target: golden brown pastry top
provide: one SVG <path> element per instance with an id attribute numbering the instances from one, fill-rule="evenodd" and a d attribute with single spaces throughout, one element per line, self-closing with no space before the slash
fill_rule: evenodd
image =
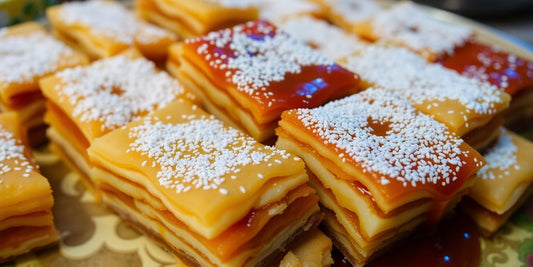
<path id="1" fill-rule="evenodd" d="M 502 214 L 514 205 L 533 181 L 533 166 L 531 163 L 531 155 L 533 155 L 533 143 L 503 128 L 502 132 L 495 145 L 486 151 L 483 155 L 487 163 L 477 174 L 477 181 L 471 189 L 469 195 L 481 205 L 487 209 Z"/>
<path id="2" fill-rule="evenodd" d="M 437 120 L 447 125 L 452 131 L 461 136 L 472 130 L 485 124 L 496 115 L 508 107 L 511 97 L 490 84 L 462 76 L 439 65 L 427 63 L 424 59 L 404 48 L 399 48 L 375 46 L 370 46 L 353 55 L 341 60 L 347 68 L 359 74 L 362 80 L 369 85 L 394 92 L 406 98 L 421 111 L 432 116 Z"/>
<path id="3" fill-rule="evenodd" d="M 358 91 L 358 85 L 359 81 L 356 75 L 339 66 L 332 60 L 327 58 L 316 51 L 265 21 L 253 21 L 196 38 L 186 40 L 183 45 L 183 56 L 200 68 L 216 86 L 227 91 L 234 98 L 246 109 L 250 110 L 255 120 L 262 123 L 280 115 L 283 110 L 301 107 L 314 107 L 336 98 Z"/>
<path id="4" fill-rule="evenodd" d="M 44 28 L 38 24 L 33 22 L 29 22 L 22 24 L 6 28 L 0 30 L 0 96 L 3 103 L 9 106 L 14 96 L 28 92 L 33 92 L 38 91 L 37 80 L 42 77 L 61 69 L 89 62 L 84 56 L 74 51 L 64 44 L 48 35 Z"/>
<path id="5" fill-rule="evenodd" d="M 282 198 L 291 190 L 307 182 L 303 161 L 283 151 L 260 144 L 242 132 L 228 127 L 188 101 L 179 99 L 149 116 L 95 140 L 88 151 L 92 162 L 97 166 L 103 166 L 145 187 L 153 194 L 159 197 L 172 213 L 194 231 L 208 238 L 214 237 L 245 216 L 253 208 L 258 208 Z M 126 169 L 129 173 L 123 174 Z"/>
<path id="6" fill-rule="evenodd" d="M 280 126 L 284 129 L 291 125 L 304 132 L 310 139 L 305 143 L 317 148 L 315 141 L 326 146 L 327 150 L 320 149 L 320 154 L 339 165 L 348 176 L 338 177 L 341 179 L 359 182 L 370 191 L 372 197 L 379 203 L 390 203 L 401 202 L 405 199 L 428 197 L 441 201 L 452 199 L 474 173 L 483 165 L 483 158 L 476 151 L 447 129 L 446 126 L 419 112 L 407 101 L 394 94 L 384 94 L 382 90 L 368 89 L 360 93 L 313 109 L 300 109 L 283 112 Z M 302 135 L 295 138 L 307 138 Z"/>
<path id="7" fill-rule="evenodd" d="M 134 50 L 129 50 L 121 55 L 93 62 L 91 65 L 64 70 L 41 80 L 40 85 L 45 96 L 57 106 L 61 108 L 80 129 L 88 140 L 90 141 L 112 130 L 122 126 L 156 109 L 166 105 L 175 99 L 181 97 L 194 100 L 194 96 L 182 87 L 180 83 L 162 71 L 158 71 L 153 63 L 142 57 Z"/>

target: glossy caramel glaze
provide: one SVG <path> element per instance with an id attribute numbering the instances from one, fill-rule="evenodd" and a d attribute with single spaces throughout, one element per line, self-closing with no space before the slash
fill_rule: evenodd
<path id="1" fill-rule="evenodd" d="M 443 221 L 436 227 L 426 227 L 410 238 L 395 245 L 386 252 L 372 261 L 367 266 L 372 267 L 393 266 L 398 267 L 411 266 L 433 266 L 437 267 L 454 266 L 473 267 L 479 265 L 481 253 L 481 249 L 477 227 L 468 217 L 462 214 L 457 214 Z M 332 266 L 339 267 L 352 266 L 346 258 L 339 251 L 335 249 L 332 254 L 335 262 Z"/>
<path id="2" fill-rule="evenodd" d="M 445 67 L 454 70 L 463 75 L 483 80 L 488 82 L 513 96 L 520 92 L 523 89 L 533 86 L 533 63 L 519 57 L 497 49 L 491 46 L 471 41 L 465 45 L 456 49 L 454 54 L 443 59 L 440 63 Z"/>
<path id="3" fill-rule="evenodd" d="M 330 100 L 357 92 L 359 87 L 359 80 L 357 75 L 326 59 L 321 60 L 330 64 L 303 64 L 296 62 L 300 71 L 280 72 L 284 77 L 280 80 L 269 80 L 268 73 L 259 77 L 264 86 L 250 90 L 242 90 L 238 88 L 247 86 L 235 80 L 235 73 L 239 73 L 241 69 L 228 66 L 232 62 L 244 56 L 236 54 L 235 45 L 235 40 L 250 39 L 243 41 L 247 46 L 248 58 L 251 59 L 263 56 L 262 52 L 251 52 L 255 47 L 274 39 L 278 35 L 287 35 L 286 33 L 278 30 L 268 22 L 262 21 L 256 21 L 218 32 L 219 36 L 214 37 L 201 37 L 188 40 L 184 43 L 184 54 L 200 68 L 217 87 L 227 89 L 233 97 L 247 99 L 243 101 L 239 101 L 241 105 L 250 108 L 255 116 L 265 116 L 280 113 L 284 110 L 305 107 L 316 107 Z M 290 57 L 292 52 L 300 52 L 297 48 L 279 57 L 281 66 L 284 62 L 296 63 L 284 57 Z M 273 62 L 267 59 L 269 63 L 246 66 L 250 68 L 269 68 L 268 64 Z M 283 40 L 289 42 L 296 43 L 298 48 L 305 46 L 297 41 L 291 40 Z M 310 48 L 306 47 L 302 53 L 308 53 Z M 315 54 L 311 54 L 310 57 L 320 57 Z"/>

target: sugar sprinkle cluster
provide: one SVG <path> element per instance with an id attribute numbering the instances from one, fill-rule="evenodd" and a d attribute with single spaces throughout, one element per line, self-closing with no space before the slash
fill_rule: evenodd
<path id="1" fill-rule="evenodd" d="M 280 27 L 291 35 L 300 40 L 311 45 L 313 47 L 326 56 L 335 60 L 349 55 L 361 50 L 367 45 L 362 41 L 353 35 L 347 33 L 341 29 L 324 21 L 316 19 L 312 17 L 306 16 L 307 17 L 302 17 L 291 19 L 281 25 Z"/>
<path id="2" fill-rule="evenodd" d="M 42 32 L 37 32 L 24 35 L 7 35 L 8 32 L 7 29 L 0 30 L 0 84 L 31 82 L 36 78 L 55 71 L 60 64 L 69 64 L 67 57 L 73 53 L 72 50 L 62 43 Z"/>
<path id="3" fill-rule="evenodd" d="M 396 5 L 390 9 L 376 14 L 371 21 L 373 30 L 381 39 L 404 44 L 413 49 L 419 51 L 426 50 L 438 55 L 453 53 L 454 48 L 463 44 L 471 37 L 473 32 L 469 27 L 449 24 L 436 19 L 420 8 L 411 3 L 406 2 L 401 4 Z"/>
<path id="4" fill-rule="evenodd" d="M 88 66 L 81 66 L 65 70 L 55 74 L 62 80 L 55 88 L 59 94 L 61 102 L 68 102 L 74 107 L 73 116 L 78 117 L 84 122 L 97 121 L 102 122 L 102 130 L 110 130 L 120 127 L 141 116 L 159 107 L 163 107 L 181 95 L 185 96 L 188 94 L 180 84 L 166 73 L 156 69 L 153 63 L 143 58 L 131 59 L 123 55 L 111 58 L 99 60 Z"/>
<path id="5" fill-rule="evenodd" d="M 450 100 L 458 100 L 467 110 L 465 114 L 465 122 L 467 113 L 484 114 L 493 114 L 497 112 L 496 105 L 503 102 L 497 88 L 487 83 L 462 76 L 439 65 L 429 63 L 415 53 L 403 48 L 388 48 L 376 46 L 371 46 L 356 55 L 347 58 L 347 68 L 359 74 L 362 79 L 371 82 L 377 87 L 393 91 L 405 97 L 414 104 L 422 104 L 428 101 L 430 102 Z M 456 111 L 450 110 L 451 114 Z"/>
<path id="6" fill-rule="evenodd" d="M 376 3 L 372 0 L 324 0 L 328 5 L 329 8 L 336 14 L 340 15 L 342 18 L 350 23 L 357 23 L 367 19 L 380 12 L 382 12 L 382 8 Z"/>
<path id="7" fill-rule="evenodd" d="M 399 181 L 406 187 L 429 183 L 445 186 L 454 182 L 457 178 L 458 173 L 465 163 L 460 156 L 468 157 L 468 152 L 461 149 L 462 140 L 449 132 L 446 126 L 419 112 L 405 100 L 394 94 L 384 94 L 383 91 L 370 88 L 358 94 L 329 103 L 324 106 L 313 109 L 300 109 L 296 111 L 300 121 L 326 144 L 333 147 L 344 162 L 348 158 L 360 164 L 364 172 L 377 173 L 380 177 L 380 183 L 386 185 L 390 183 L 389 178 Z"/>
<path id="8" fill-rule="evenodd" d="M 12 172 L 21 172 L 22 177 L 30 177 L 30 172 L 34 169 L 33 165 L 29 162 L 24 153 L 24 146 L 14 137 L 12 133 L 0 126 L 0 176 L 6 174 Z M 1 176 L 0 178 L 0 185 L 2 182 Z"/>
<path id="9" fill-rule="evenodd" d="M 210 33 L 205 36 L 187 40 L 187 42 L 206 42 L 198 47 L 197 53 L 208 61 L 211 67 L 226 71 L 225 76 L 241 91 L 258 99 L 264 98 L 268 101 L 274 101 L 272 94 L 266 89 L 271 83 L 283 81 L 286 75 L 290 73 L 300 73 L 303 66 L 315 65 L 332 66 L 334 62 L 313 49 L 301 41 L 282 31 L 277 31 L 275 27 L 268 23 L 261 21 L 255 21 L 239 25 L 232 28 Z M 221 54 L 217 53 L 213 54 L 209 52 L 210 47 L 225 49 L 229 48 L 232 52 Z"/>
<path id="10" fill-rule="evenodd" d="M 80 24 L 88 26 L 91 32 L 96 35 L 101 35 L 115 39 L 125 44 L 132 45 L 136 41 L 140 43 L 147 44 L 153 43 L 163 38 L 174 38 L 173 34 L 167 31 L 142 21 L 136 18 L 133 13 L 121 5 L 110 1 L 98 0 L 93 1 L 65 3 L 61 7 L 59 14 L 62 21 L 68 25 L 73 25 Z"/>
<path id="11" fill-rule="evenodd" d="M 183 117 L 186 121 L 176 124 L 165 123 L 148 118 L 140 125 L 130 129 L 129 136 L 132 141 L 127 152 L 137 152 L 153 160 L 152 167 L 160 168 L 157 175 L 160 184 L 166 188 L 173 189 L 178 193 L 186 192 L 192 189 L 209 190 L 215 190 L 224 195 L 228 194 L 228 189 L 224 188 L 225 176 L 238 173 L 241 167 L 257 165 L 269 161 L 276 155 L 285 158 L 290 157 L 286 152 L 267 146 L 258 147 L 256 141 L 235 129 L 227 127 L 213 117 L 192 115 Z M 235 175 L 230 175 L 229 179 L 237 179 Z M 257 173 L 258 178 L 263 178 L 263 174 Z M 240 192 L 245 193 L 244 187 L 240 187 Z M 278 159 L 276 162 L 281 163 Z"/>
<path id="12" fill-rule="evenodd" d="M 510 135 L 505 133 L 507 131 L 503 128 L 501 133 L 495 145 L 492 147 L 483 155 L 486 161 L 486 165 L 482 167 L 479 171 L 477 175 L 485 180 L 488 179 L 493 180 L 497 178 L 499 179 L 503 178 L 503 175 L 509 175 L 509 168 L 513 168 L 519 171 L 520 167 L 517 163 L 517 155 L 516 157 L 517 148 Z M 497 170 L 502 172 L 503 170 L 503 174 L 501 173 L 497 175 L 493 172 Z"/>
<path id="13" fill-rule="evenodd" d="M 526 69 L 525 76 L 533 80 L 533 62 L 526 61 L 513 54 L 509 54 L 504 57 L 495 57 L 493 53 L 501 52 L 496 48 L 491 46 L 491 49 L 487 51 L 485 50 L 477 54 L 477 59 L 482 65 L 469 65 L 463 73 L 466 76 L 478 79 L 489 83 L 491 79 L 495 79 L 499 75 L 499 84 L 495 84 L 500 90 L 504 90 L 508 88 L 510 79 L 516 79 L 518 69 Z M 501 70 L 501 73 L 493 73 L 492 68 L 498 71 Z"/>

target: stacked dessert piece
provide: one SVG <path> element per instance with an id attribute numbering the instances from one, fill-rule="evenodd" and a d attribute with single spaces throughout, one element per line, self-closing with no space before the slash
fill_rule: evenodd
<path id="1" fill-rule="evenodd" d="M 523 120 L 533 115 L 533 59 L 530 54 L 529 60 L 520 57 L 491 46 L 475 42 L 470 40 L 470 42 L 456 49 L 453 54 L 442 59 L 439 63 L 445 67 L 456 71 L 465 76 L 474 78 L 492 84 L 513 97 L 509 107 L 505 112 L 506 124 L 512 126 L 518 124 Z"/>
<path id="2" fill-rule="evenodd" d="M 231 1 L 219 0 L 135 0 L 135 10 L 138 16 L 146 20 L 176 33 L 180 38 L 188 38 L 205 34 L 212 31 L 228 27 L 258 18 L 258 10 L 253 1 L 245 0 L 235 0 Z"/>
<path id="3" fill-rule="evenodd" d="M 383 8 L 373 0 L 312 0 L 320 5 L 326 14 L 327 19 L 342 28 L 348 32 L 357 33 L 357 29 L 360 23 L 379 13 L 383 12 Z"/>
<path id="4" fill-rule="evenodd" d="M 308 179 L 303 161 L 283 151 L 262 145 L 245 134 L 224 124 L 188 101 L 180 99 L 144 118 L 95 140 L 88 151 L 93 165 L 92 177 L 103 194 L 104 202 L 141 230 L 157 240 L 188 265 L 203 266 L 271 266 L 279 261 L 284 251 L 292 240 L 316 226 L 321 218 L 317 195 L 306 183 Z"/>
<path id="5" fill-rule="evenodd" d="M 408 100 L 418 109 L 438 121 L 447 125 L 449 130 L 462 137 L 477 150 L 485 147 L 498 136 L 500 127 L 503 123 L 503 116 L 499 115 L 509 106 L 510 96 L 487 83 L 462 76 L 437 64 L 428 63 L 425 59 L 406 49 L 373 45 L 341 60 L 347 68 L 359 74 L 364 88 L 374 86 L 387 92 L 395 92 Z"/>
<path id="6" fill-rule="evenodd" d="M 365 263 L 390 244 L 398 240 L 426 221 L 438 221 L 446 211 L 452 209 L 466 191 L 475 181 L 472 177 L 485 161 L 477 152 L 449 130 L 446 126 L 419 112 L 410 103 L 393 93 L 385 93 L 381 90 L 371 88 L 358 94 L 312 109 L 296 109 L 284 112 L 276 132 L 279 137 L 276 146 L 301 156 L 309 167 L 310 183 L 317 191 L 326 214 L 324 227 L 335 244 L 354 265 Z"/>
<path id="7" fill-rule="evenodd" d="M 91 167 L 88 160 L 87 149 L 95 139 L 124 125 L 156 109 L 166 105 L 177 98 L 187 98 L 193 100 L 194 96 L 187 91 L 174 79 L 164 72 L 158 71 L 152 62 L 142 57 L 138 51 L 132 49 L 114 57 L 95 61 L 90 65 L 67 69 L 40 80 L 40 85 L 47 100 L 46 122 L 51 126 L 46 133 L 59 152 L 74 167 L 87 178 Z M 94 187 L 89 179 L 85 179 L 90 189 Z"/>
<path id="8" fill-rule="evenodd" d="M 259 0 L 257 4 L 259 11 L 259 19 L 268 21 L 277 25 L 281 24 L 285 22 L 294 18 L 303 17 L 311 17 L 320 18 L 325 17 L 323 13 L 320 6 L 311 0 L 293 0 L 289 1 L 283 0 Z"/>
<path id="9" fill-rule="evenodd" d="M 173 33 L 149 24 L 135 17 L 133 13 L 118 2 L 99 0 L 93 1 L 67 3 L 47 9 L 47 16 L 53 28 L 54 34 L 64 42 L 85 53 L 92 59 L 96 59 L 114 56 L 131 47 L 135 47 L 147 58 L 157 61 L 166 59 L 168 46 L 177 40 Z"/>
<path id="10" fill-rule="evenodd" d="M 45 126 L 43 122 L 43 116 L 45 109 L 45 101 L 38 84 L 38 79 L 62 69 L 89 62 L 86 58 L 50 36 L 46 32 L 39 24 L 29 22 L 0 30 L 0 107 L 3 112 L 11 111 L 16 113 L 23 127 L 27 131 L 31 145 L 36 145 L 45 141 Z"/>
<path id="11" fill-rule="evenodd" d="M 58 241 L 58 234 L 54 226 L 52 212 L 53 198 L 49 183 L 39 172 L 32 159 L 30 150 L 25 139 L 25 134 L 21 129 L 15 113 L 2 113 L 0 117 L 0 263 L 4 262 L 15 256 L 35 250 L 53 245 Z"/>
<path id="12" fill-rule="evenodd" d="M 261 142 L 271 139 L 282 111 L 289 109 L 303 107 L 316 107 L 328 101 L 355 93 L 359 91 L 359 81 L 356 75 L 339 66 L 307 45 L 284 32 L 277 30 L 275 26 L 265 21 L 254 21 L 188 40 L 183 43 L 174 45 L 170 47 L 167 69 L 176 76 L 190 89 L 201 98 L 208 111 L 233 126 L 243 130 Z"/>
<path id="13" fill-rule="evenodd" d="M 507 130 L 502 130 L 502 133 L 495 144 L 483 154 L 487 164 L 477 173 L 477 181 L 468 194 L 468 196 L 461 204 L 463 209 L 466 210 L 466 214 L 470 215 L 479 226 L 483 234 L 489 236 L 495 233 L 507 220 L 533 193 L 533 167 L 531 164 L 531 155 L 533 155 L 533 143 Z"/>

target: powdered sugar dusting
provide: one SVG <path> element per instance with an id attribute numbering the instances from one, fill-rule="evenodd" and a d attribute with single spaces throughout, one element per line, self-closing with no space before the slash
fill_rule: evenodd
<path id="1" fill-rule="evenodd" d="M 493 180 L 497 178 L 499 179 L 503 178 L 502 173 L 496 176 L 494 172 L 496 170 L 503 171 L 507 170 L 512 167 L 512 168 L 519 169 L 520 168 L 517 162 L 517 155 L 516 157 L 517 148 L 513 141 L 511 136 L 505 133 L 505 129 L 502 129 L 502 133 L 499 137 L 496 144 L 492 147 L 483 155 L 486 161 L 486 165 L 481 168 L 478 173 L 478 176 L 485 180 L 488 179 Z"/>
<path id="2" fill-rule="evenodd" d="M 452 53 L 455 47 L 463 45 L 472 35 L 472 30 L 465 26 L 454 25 L 439 21 L 423 10 L 411 3 L 408 2 L 396 5 L 389 10 L 378 13 L 372 20 L 373 31 L 378 35 L 380 39 L 403 44 L 412 49 L 423 52 L 426 50 L 437 55 Z"/>
<path id="3" fill-rule="evenodd" d="M 192 188 L 204 190 L 216 190 L 221 194 L 225 195 L 229 193 L 227 189 L 223 187 L 225 176 L 238 173 L 243 166 L 253 166 L 269 161 L 272 157 L 277 155 L 285 156 L 286 152 L 270 147 L 258 146 L 256 141 L 235 129 L 223 126 L 223 123 L 211 117 L 192 115 L 184 123 L 172 124 L 150 119 L 145 119 L 143 124 L 130 129 L 130 136 L 133 140 L 130 145 L 129 152 L 135 151 L 154 160 L 158 169 L 157 177 L 161 185 L 167 188 L 174 189 L 179 194 L 187 191 Z M 242 193 L 246 192 L 245 188 L 239 187 Z M 237 176 L 231 175 L 232 180 L 239 178 Z"/>
<path id="4" fill-rule="evenodd" d="M 268 23 L 261 21 L 247 23 L 216 32 L 212 32 L 205 36 L 187 40 L 188 43 L 201 42 L 206 42 L 197 49 L 197 53 L 205 58 L 214 69 L 226 70 L 226 77 L 242 92 L 259 99 L 264 98 L 271 102 L 273 97 L 267 89 L 271 83 L 283 81 L 286 75 L 290 73 L 300 73 L 302 67 L 315 65 L 334 66 L 334 62 L 300 41 L 281 31 L 276 31 L 275 27 Z M 222 49 L 231 49 L 230 53 L 220 55 L 210 53 L 208 47 L 214 47 Z"/>
<path id="5" fill-rule="evenodd" d="M 427 63 L 423 58 L 403 48 L 387 48 L 375 46 L 371 46 L 360 53 L 347 59 L 347 68 L 359 74 L 362 79 L 370 82 L 379 87 L 396 92 L 415 104 L 421 104 L 427 101 L 444 101 L 448 99 L 457 100 L 466 108 L 465 121 L 468 121 L 467 113 L 485 114 L 494 114 L 498 111 L 495 106 L 503 101 L 497 88 L 487 83 L 462 76 L 439 65 Z"/>
<path id="6" fill-rule="evenodd" d="M 367 45 L 356 37 L 345 32 L 341 29 L 324 21 L 309 17 L 300 17 L 289 20 L 281 25 L 281 28 L 296 38 L 310 45 L 326 56 L 333 59 L 339 59 L 361 50 Z"/>
<path id="7" fill-rule="evenodd" d="M 360 164 L 364 171 L 376 172 L 382 176 L 377 178 L 381 184 L 386 185 L 390 183 L 389 179 L 394 179 L 400 182 L 405 186 L 416 186 L 420 184 L 430 183 L 444 186 L 456 180 L 459 171 L 465 165 L 460 156 L 466 156 L 469 152 L 462 151 L 460 147 L 463 141 L 454 135 L 442 124 L 419 112 L 406 101 L 394 94 L 384 94 L 383 91 L 370 88 L 360 93 L 325 105 L 314 109 L 300 109 L 296 111 L 299 119 L 303 124 L 328 145 L 333 145 L 340 158 L 349 159 Z"/>
<path id="8" fill-rule="evenodd" d="M 133 45 L 135 41 L 145 44 L 153 43 L 163 38 L 175 38 L 172 33 L 144 22 L 136 18 L 133 13 L 117 3 L 110 1 L 97 0 L 93 1 L 66 3 L 62 5 L 59 14 L 62 21 L 68 25 L 73 25 L 80 24 L 88 26 L 93 33 L 97 35 L 102 35 L 119 41 L 126 44 Z"/>
<path id="9" fill-rule="evenodd" d="M 360 22 L 369 18 L 378 12 L 382 12 L 382 8 L 372 0 L 325 0 L 329 7 L 336 15 L 340 15 L 347 21 L 351 23 L 355 23 Z"/>
<path id="10" fill-rule="evenodd" d="M 14 137 L 13 134 L 1 126 L 0 127 L 0 176 L 11 172 L 20 172 L 22 177 L 29 177 L 29 173 L 34 169 L 33 165 L 29 162 L 25 156 L 24 151 L 24 147 L 21 142 Z M 3 179 L 0 177 L 0 183 Z M 9 163 L 6 161 L 10 161 Z"/>
<path id="11" fill-rule="evenodd" d="M 102 130 L 111 130 L 124 125 L 133 120 L 159 107 L 163 107 L 181 95 L 186 96 L 186 92 L 177 81 L 164 72 L 158 72 L 153 63 L 143 58 L 131 59 L 124 56 L 119 56 L 96 61 L 89 66 L 68 69 L 56 74 L 62 82 L 55 88 L 59 93 L 62 102 L 67 102 L 74 106 L 73 115 L 86 122 L 95 121 L 102 122 Z"/>
<path id="12" fill-rule="evenodd" d="M 65 45 L 44 33 L 45 32 L 37 32 L 25 35 L 6 35 L 8 29 L 0 30 L 0 84 L 31 82 L 37 77 L 40 77 L 56 70 L 61 63 L 68 64 L 65 58 L 72 54 L 72 50 Z"/>

